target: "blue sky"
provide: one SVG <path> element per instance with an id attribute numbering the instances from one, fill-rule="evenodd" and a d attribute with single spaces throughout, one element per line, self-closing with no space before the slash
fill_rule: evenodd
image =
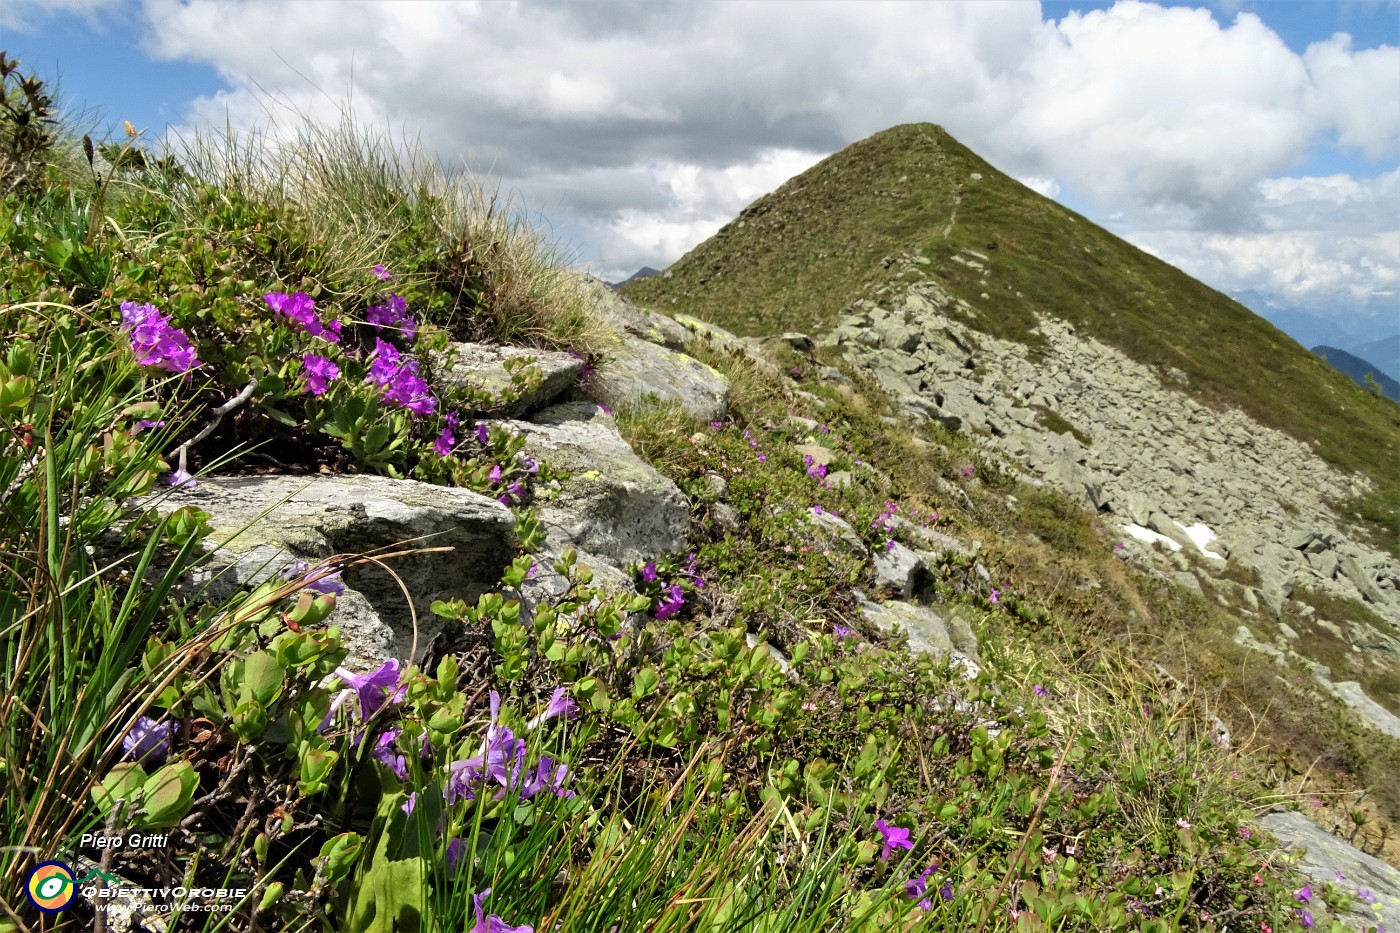
<path id="1" fill-rule="evenodd" d="M 0 48 L 61 84 L 66 104 L 99 110 L 108 129 L 127 119 L 159 138 L 165 129 L 228 121 L 238 129 L 262 126 L 267 92 L 311 116 L 334 117 L 352 85 L 357 120 L 419 137 L 435 156 L 486 168 L 529 209 L 544 214 L 579 262 L 604 277 L 623 277 L 642 264 L 663 267 L 720 227 L 748 202 L 846 144 L 901 121 L 936 121 L 998 167 L 1222 290 L 1252 293 L 1335 320 L 1341 331 L 1366 336 L 1400 332 L 1400 8 L 1396 0 L 1159 3 L 990 0 L 907 4 L 818 2 L 677 4 L 648 1 L 501 3 L 286 0 L 211 3 L 200 0 L 8 0 L 0 5 Z"/>

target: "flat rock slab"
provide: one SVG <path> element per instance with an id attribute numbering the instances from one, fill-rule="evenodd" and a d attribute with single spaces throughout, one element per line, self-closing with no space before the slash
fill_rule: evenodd
<path id="1" fill-rule="evenodd" d="M 474 343 L 453 343 L 445 350 L 431 356 L 437 388 L 450 392 L 467 387 L 489 393 L 499 401 L 467 405 L 465 411 L 471 414 L 505 418 L 518 417 L 545 407 L 578 382 L 583 370 L 584 360 L 561 352 Z M 538 372 L 538 383 L 522 390 L 514 385 L 512 372 L 505 367 L 510 360 L 523 360 Z"/>
<path id="2" fill-rule="evenodd" d="M 481 593 L 494 589 L 515 551 L 514 517 L 494 499 L 467 490 L 375 476 L 274 476 L 210 478 L 194 488 L 174 489 L 151 504 L 164 513 L 189 505 L 209 512 L 213 531 L 206 546 L 221 546 L 211 559 L 205 579 L 216 594 L 285 573 L 293 559 L 317 560 L 339 554 L 359 554 L 385 549 L 410 552 L 385 561 L 404 583 L 404 590 L 384 568 L 369 563 L 345 569 L 342 577 L 347 589 L 328 621 L 341 627 L 353 658 L 368 665 L 392 657 L 407 660 L 413 640 L 413 613 L 417 613 L 419 651 L 425 648 L 438 627 L 429 607 L 435 599 L 461 598 L 473 603 Z M 442 547 L 451 551 L 429 552 L 424 549 Z"/>
<path id="3" fill-rule="evenodd" d="M 531 421 L 511 421 L 505 426 L 525 437 L 524 453 L 571 474 L 553 498 L 539 497 L 536 504 L 551 546 L 574 547 L 621 566 L 633 561 L 645 561 L 667 552 L 683 552 L 688 546 L 689 501 L 675 485 L 639 458 L 621 436 L 612 417 L 590 401 L 555 405 L 537 414 Z"/>
<path id="4" fill-rule="evenodd" d="M 722 418 L 726 412 L 730 387 L 729 380 L 719 372 L 694 358 L 628 333 L 619 334 L 615 344 L 605 351 L 605 360 L 589 378 L 585 390 L 588 396 L 612 408 L 674 403 L 699 419 L 710 421 Z"/>
<path id="5" fill-rule="evenodd" d="M 1400 871 L 1376 858 L 1355 848 L 1344 840 L 1327 832 L 1296 811 L 1282 811 L 1267 814 L 1259 820 L 1259 825 L 1279 840 L 1285 848 L 1305 850 L 1297 867 L 1311 879 L 1320 883 L 1333 882 L 1353 894 L 1353 908 L 1339 916 L 1350 929 L 1361 931 L 1382 924 L 1389 930 L 1400 930 Z M 1375 904 L 1369 906 L 1354 894 L 1360 889 L 1368 889 L 1375 898 Z M 1345 880 L 1335 880 L 1339 871 Z M 1322 912 L 1313 910 L 1315 916 Z"/>

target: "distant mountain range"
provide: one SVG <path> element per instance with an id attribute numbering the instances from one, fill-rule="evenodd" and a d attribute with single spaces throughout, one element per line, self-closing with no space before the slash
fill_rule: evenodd
<path id="1" fill-rule="evenodd" d="M 1360 385 L 1367 388 L 1366 375 L 1372 375 L 1380 386 L 1382 394 L 1393 400 L 1400 401 L 1400 382 L 1383 372 L 1379 367 L 1365 359 L 1343 350 L 1323 345 L 1312 348 L 1312 352 L 1323 358 L 1335 368 L 1347 375 Z"/>
<path id="2" fill-rule="evenodd" d="M 1298 308 L 1279 305 L 1257 291 L 1231 291 L 1230 296 L 1292 337 L 1303 347 L 1324 347 L 1337 349 L 1368 362 L 1374 370 L 1400 381 L 1400 313 L 1387 325 L 1383 323 L 1380 340 L 1375 331 L 1363 331 L 1339 324 L 1335 317 Z"/>
<path id="3" fill-rule="evenodd" d="M 659 275 L 661 271 L 648 266 L 644 266 L 621 282 L 615 283 L 604 283 L 614 290 L 634 281 Z"/>

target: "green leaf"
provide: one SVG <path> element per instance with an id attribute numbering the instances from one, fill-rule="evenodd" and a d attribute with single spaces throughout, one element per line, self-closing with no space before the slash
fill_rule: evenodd
<path id="1" fill-rule="evenodd" d="M 280 696 L 285 683 L 285 672 L 276 657 L 267 651 L 261 650 L 250 655 L 245 661 L 244 670 L 243 695 L 246 700 L 250 699 L 267 708 Z"/>
<path id="2" fill-rule="evenodd" d="M 102 781 L 91 789 L 91 797 L 98 808 L 105 816 L 111 813 L 119 800 L 134 802 L 148 776 L 139 764 L 127 762 L 116 764 Z"/>
<path id="3" fill-rule="evenodd" d="M 332 881 L 337 881 L 345 877 L 353 867 L 363 848 L 363 839 L 358 833 L 344 832 L 326 841 L 320 849 L 320 857 L 324 859 L 326 876 Z"/>
<path id="4" fill-rule="evenodd" d="M 165 765 L 148 778 L 142 785 L 143 811 L 140 817 L 141 825 L 148 827 L 166 827 L 175 825 L 187 814 L 199 783 L 198 775 L 188 762 L 180 761 Z"/>

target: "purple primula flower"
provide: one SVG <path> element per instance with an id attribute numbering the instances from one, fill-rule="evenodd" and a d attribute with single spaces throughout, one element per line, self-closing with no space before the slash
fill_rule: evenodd
<path id="1" fill-rule="evenodd" d="M 302 359 L 302 364 L 307 380 L 308 390 L 311 394 L 319 396 L 327 391 L 329 382 L 340 376 L 339 367 L 332 361 L 322 356 L 314 354 L 305 354 Z"/>
<path id="2" fill-rule="evenodd" d="M 1294 896 L 1296 900 L 1302 903 L 1309 903 L 1313 895 L 1310 883 L 1307 883 L 1300 889 L 1294 892 Z"/>
<path id="3" fill-rule="evenodd" d="M 643 567 L 641 571 L 641 577 L 644 582 L 654 582 L 657 578 L 657 569 L 655 561 L 649 561 Z"/>
<path id="4" fill-rule="evenodd" d="M 323 326 L 315 313 L 315 301 L 304 292 L 297 292 L 290 295 L 280 292 L 264 294 L 264 302 L 277 314 L 298 325 L 313 337 L 319 337 L 333 343 L 339 343 L 342 326 L 337 320 Z"/>
<path id="5" fill-rule="evenodd" d="M 142 419 L 128 432 L 133 436 L 138 434 L 147 429 L 159 428 L 167 425 L 164 420 L 157 421 Z"/>
<path id="6" fill-rule="evenodd" d="M 401 354 L 396 346 L 376 337 L 375 346 L 370 356 L 371 364 L 369 369 L 368 380 L 382 387 L 387 386 L 398 370 Z"/>
<path id="7" fill-rule="evenodd" d="M 340 578 L 340 571 L 336 571 L 306 584 L 306 588 L 323 594 L 338 595 L 344 593 L 345 587 Z M 311 563 L 303 559 L 296 559 L 288 570 L 283 573 L 284 579 L 293 579 L 306 576 L 314 567 Z"/>
<path id="8" fill-rule="evenodd" d="M 824 514 L 823 507 L 819 504 L 817 504 L 812 507 L 812 512 L 816 515 L 820 515 Z"/>
<path id="9" fill-rule="evenodd" d="M 480 443 L 485 444 L 489 442 L 489 427 L 485 422 L 476 424 L 475 431 L 475 435 Z"/>
<path id="10" fill-rule="evenodd" d="M 192 489 L 200 484 L 192 475 L 182 468 L 178 468 L 161 481 L 167 485 L 178 488 L 188 488 Z"/>
<path id="11" fill-rule="evenodd" d="M 1314 926 L 1315 921 L 1309 910 L 1302 908 L 1297 908 L 1298 922 L 1305 928 L 1310 928 Z"/>
<path id="12" fill-rule="evenodd" d="M 833 624 L 832 628 L 833 634 L 841 638 L 853 637 L 853 632 L 849 627 L 839 624 Z"/>
<path id="13" fill-rule="evenodd" d="M 482 905 L 492 889 L 488 888 L 482 892 L 472 897 L 476 920 L 476 924 L 466 933 L 534 933 L 533 927 L 527 924 L 515 926 L 508 925 L 498 916 L 493 914 L 488 916 L 484 914 Z"/>
<path id="14" fill-rule="evenodd" d="M 918 906 L 924 910 L 932 910 L 932 899 L 927 896 L 928 878 L 939 868 L 939 864 L 935 862 L 924 870 L 919 876 L 907 880 L 904 884 L 906 896 L 910 899 L 919 901 Z"/>
<path id="15" fill-rule="evenodd" d="M 564 785 L 569 776 L 567 765 L 557 763 L 549 756 L 542 755 L 537 764 L 534 775 L 520 790 L 520 799 L 527 799 L 542 791 L 547 790 L 562 799 L 570 799 L 576 796 L 575 792 L 566 789 Z"/>
<path id="16" fill-rule="evenodd" d="M 1033 692 L 1040 697 L 1045 697 L 1049 696 L 1049 691 L 1039 683 L 1038 683 L 1033 686 Z"/>
<path id="17" fill-rule="evenodd" d="M 954 893 L 951 881 L 945 881 L 944 885 L 939 890 L 939 894 L 945 902 L 951 902 L 954 898 Z"/>
<path id="18" fill-rule="evenodd" d="M 1376 902 L 1376 897 L 1373 892 L 1368 889 L 1359 889 L 1357 892 L 1357 896 L 1362 900 L 1369 905 L 1374 905 Z"/>
<path id="19" fill-rule="evenodd" d="M 579 708 L 563 687 L 556 687 L 547 706 L 543 712 L 527 723 L 527 729 L 533 730 L 543 723 L 559 716 L 563 716 L 570 720 L 576 719 L 579 714 Z"/>
<path id="20" fill-rule="evenodd" d="M 407 797 L 401 808 L 405 814 L 411 816 L 416 807 L 418 795 L 418 791 L 412 791 Z"/>
<path id="21" fill-rule="evenodd" d="M 715 430 L 719 430 L 723 428 L 724 422 L 722 421 L 712 421 L 710 424 L 711 428 Z"/>
<path id="22" fill-rule="evenodd" d="M 400 781 L 406 781 L 408 777 L 407 765 L 404 756 L 398 753 L 395 744 L 402 731 L 398 728 L 390 728 L 380 735 L 372 753 L 372 757 L 389 767 Z"/>
<path id="23" fill-rule="evenodd" d="M 910 831 L 904 828 L 891 825 L 883 819 L 878 819 L 874 825 L 882 837 L 882 848 L 880 857 L 882 861 L 887 861 L 895 849 L 912 849 L 914 844 L 910 840 Z"/>
<path id="24" fill-rule="evenodd" d="M 447 844 L 445 848 L 445 859 L 447 866 L 451 869 L 455 869 L 466 854 L 466 845 L 464 841 L 454 836 Z"/>
<path id="25" fill-rule="evenodd" d="M 444 427 L 435 440 L 433 445 L 434 451 L 438 456 L 445 457 L 451 455 L 456 442 L 456 440 L 449 427 Z"/>
<path id="26" fill-rule="evenodd" d="M 526 456 L 522 458 L 522 467 L 528 475 L 537 475 L 539 471 L 539 465 L 537 461 L 532 458 Z"/>
<path id="27" fill-rule="evenodd" d="M 666 595 L 657 607 L 655 613 L 655 619 L 660 620 L 665 620 L 676 614 L 684 603 L 683 589 L 680 583 L 674 583 L 663 590 Z"/>
<path id="28" fill-rule="evenodd" d="M 388 297 L 389 304 L 369 307 L 366 312 L 366 320 L 378 330 L 387 327 L 398 330 L 405 339 L 411 341 L 416 338 L 416 324 L 406 308 L 406 300 L 391 292 Z"/>
<path id="29" fill-rule="evenodd" d="M 373 267 L 372 272 L 379 281 L 392 281 L 393 277 L 386 269 L 383 265 L 378 264 Z"/>
<path id="30" fill-rule="evenodd" d="M 494 485 L 499 485 L 502 478 L 502 473 L 501 466 L 498 464 L 493 466 L 488 475 L 489 481 Z"/>
<path id="31" fill-rule="evenodd" d="M 139 365 L 156 366 L 174 373 L 183 373 L 201 365 L 194 350 L 183 331 L 170 325 L 168 317 L 149 304 L 141 305 L 128 301 L 121 304 L 122 330 L 128 337 Z"/>
<path id="32" fill-rule="evenodd" d="M 990 589 L 989 600 L 992 605 L 998 605 L 1000 601 L 1001 593 L 1000 589 L 994 587 Z"/>
<path id="33" fill-rule="evenodd" d="M 170 748 L 170 740 L 176 724 L 170 721 L 160 722 L 144 714 L 122 740 L 122 747 L 127 756 L 142 765 L 154 764 L 164 762 L 168 756 Z"/>
<path id="34" fill-rule="evenodd" d="M 499 724 L 500 696 L 494 689 L 490 694 L 491 718 L 479 753 L 471 758 L 453 762 L 448 766 L 449 778 L 444 794 L 449 804 L 461 799 L 476 799 L 475 788 L 489 779 L 497 781 L 504 788 L 509 787 L 518 776 L 525 752 L 525 741 L 516 738 L 509 728 Z"/>
<path id="35" fill-rule="evenodd" d="M 397 703 L 403 698 L 407 688 L 400 680 L 399 663 L 397 659 L 389 659 L 374 671 L 358 675 L 340 666 L 333 672 L 342 679 L 357 696 L 361 721 L 366 720 L 387 703 Z"/>

